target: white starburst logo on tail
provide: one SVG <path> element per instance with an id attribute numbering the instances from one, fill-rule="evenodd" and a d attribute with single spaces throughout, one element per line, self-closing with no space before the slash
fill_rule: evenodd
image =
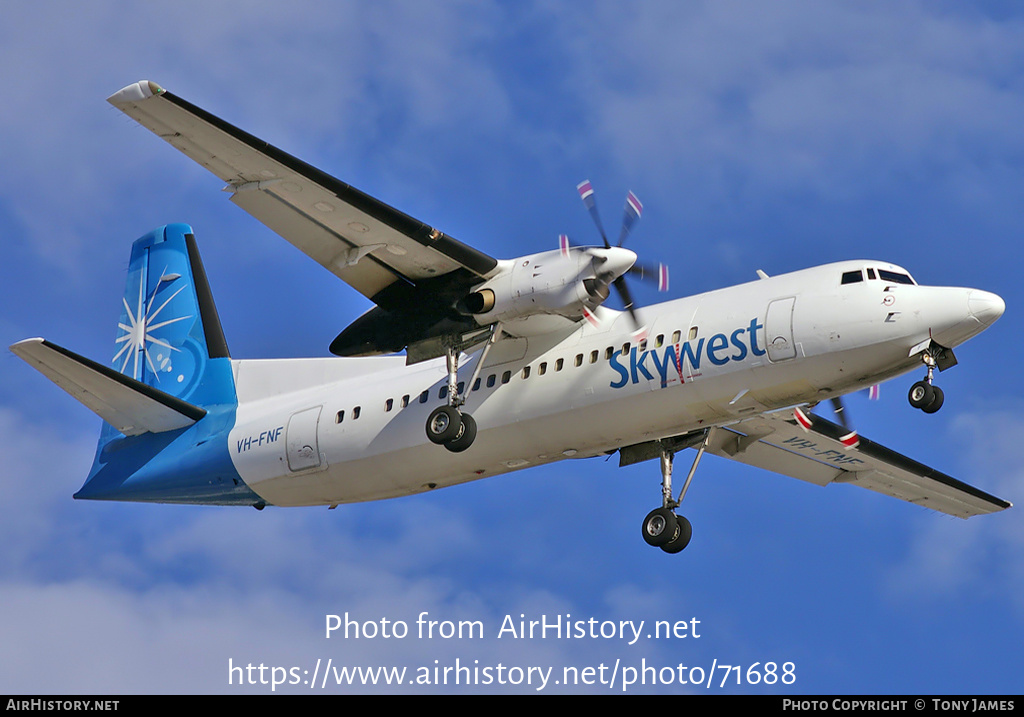
<path id="1" fill-rule="evenodd" d="M 125 332 L 116 339 L 116 344 L 123 344 L 114 357 L 115 364 L 121 360 L 120 372 L 124 374 L 131 363 L 131 376 L 138 380 L 143 360 L 159 383 L 159 371 L 171 371 L 170 353 L 180 350 L 164 340 L 154 336 L 153 332 L 174 323 L 192 318 L 191 316 L 183 316 L 160 321 L 156 321 L 160 314 L 175 297 L 186 288 L 187 283 L 180 287 L 157 307 L 153 308 L 157 293 L 163 284 L 177 280 L 182 275 L 174 273 L 170 274 L 163 273 L 149 298 L 144 295 L 144 282 L 140 281 L 137 305 L 134 312 L 127 301 L 127 297 L 122 299 L 129 324 L 119 323 L 119 328 Z"/>

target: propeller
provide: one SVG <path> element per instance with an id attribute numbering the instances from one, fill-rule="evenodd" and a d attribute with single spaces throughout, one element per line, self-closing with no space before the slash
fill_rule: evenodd
<path id="1" fill-rule="evenodd" d="M 609 284 L 614 287 L 637 329 L 641 328 L 635 309 L 635 304 L 625 277 L 629 274 L 645 281 L 658 282 L 659 291 L 668 291 L 668 267 L 662 263 L 653 267 L 633 262 L 625 272 L 617 273 L 601 267 L 609 257 L 594 251 L 596 277 L 585 281 L 586 289 L 599 305 L 609 296 Z M 609 241 L 599 215 L 592 185 L 589 180 L 585 180 L 576 186 L 578 192 L 597 228 L 604 244 L 604 249 L 610 253 L 622 247 L 642 213 L 644 207 L 632 191 L 627 193 L 622 224 L 617 244 L 613 247 Z M 563 234 L 559 239 L 563 253 L 568 252 L 568 239 Z"/>
<path id="2" fill-rule="evenodd" d="M 847 450 L 857 447 L 860 441 L 858 433 L 852 426 L 849 415 L 842 397 L 837 396 L 830 399 L 833 408 L 833 412 L 846 433 L 838 438 Z M 813 420 L 798 406 L 794 411 L 794 416 L 801 427 L 806 431 L 810 430 Z M 877 400 L 879 396 L 879 385 L 873 385 L 869 390 L 869 400 Z"/>

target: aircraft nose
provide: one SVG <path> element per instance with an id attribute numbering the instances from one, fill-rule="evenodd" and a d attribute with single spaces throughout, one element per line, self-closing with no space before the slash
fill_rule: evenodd
<path id="1" fill-rule="evenodd" d="M 1005 303 L 1001 297 L 993 293 L 980 290 L 971 290 L 968 299 L 969 312 L 972 316 L 987 327 L 993 323 L 1004 313 Z"/>

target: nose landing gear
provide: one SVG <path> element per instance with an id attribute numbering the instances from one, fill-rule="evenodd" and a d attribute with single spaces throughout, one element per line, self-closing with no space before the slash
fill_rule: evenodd
<path id="1" fill-rule="evenodd" d="M 915 383 L 911 388 L 908 395 L 908 400 L 910 405 L 921 410 L 926 413 L 934 413 L 940 409 L 944 401 L 944 394 L 942 389 L 929 383 L 927 379 Z"/>
<path id="2" fill-rule="evenodd" d="M 908 400 L 911 406 L 929 414 L 937 412 L 942 406 L 944 401 L 944 394 L 940 387 L 933 385 L 933 376 L 937 363 L 935 358 L 930 351 L 925 351 L 922 355 L 922 360 L 928 369 L 925 379 L 914 383 L 908 394 Z"/>

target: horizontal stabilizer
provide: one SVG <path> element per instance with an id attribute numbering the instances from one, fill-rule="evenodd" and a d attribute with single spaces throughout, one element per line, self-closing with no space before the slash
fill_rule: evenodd
<path id="1" fill-rule="evenodd" d="M 54 344 L 41 338 L 32 338 L 11 345 L 10 350 L 35 368 L 123 434 L 129 436 L 150 432 L 159 433 L 184 428 L 191 425 L 207 414 L 205 410 Z"/>

